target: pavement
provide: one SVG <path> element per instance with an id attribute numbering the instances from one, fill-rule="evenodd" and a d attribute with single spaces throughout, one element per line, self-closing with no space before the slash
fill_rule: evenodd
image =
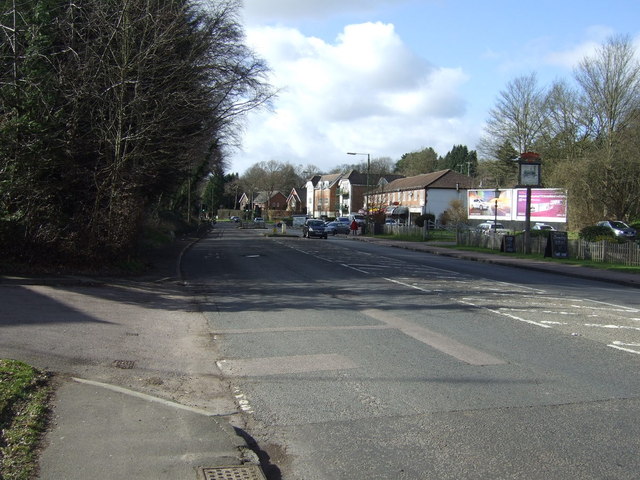
<path id="1" fill-rule="evenodd" d="M 233 426 L 233 418 L 239 412 L 230 395 L 220 388 L 229 400 L 220 408 L 212 402 L 200 408 L 168 399 L 162 393 L 151 395 L 128 385 L 124 375 L 143 375 L 132 370 L 124 370 L 118 382 L 102 379 L 94 360 L 92 365 L 61 365 L 54 377 L 55 394 L 53 398 L 49 429 L 45 436 L 39 456 L 39 478 L 45 480 L 129 479 L 144 480 L 196 480 L 233 479 L 262 480 L 276 468 L 266 463 L 264 469 L 260 466 L 264 456 L 243 429 Z M 76 336 L 86 335 L 85 324 L 92 323 L 85 317 L 74 319 L 75 309 L 63 309 L 63 319 L 53 311 L 68 299 L 69 292 L 81 291 L 98 286 L 105 298 L 91 298 L 91 305 L 87 306 L 110 329 L 117 328 L 120 318 L 129 325 L 137 325 L 137 319 L 131 316 L 141 315 L 139 326 L 149 322 L 149 310 L 132 305 L 132 297 L 122 297 L 123 286 L 151 290 L 155 284 L 181 287 L 180 260 L 183 254 L 198 238 L 184 237 L 149 258 L 153 268 L 140 277 L 112 279 L 104 277 L 66 276 L 31 277 L 23 276 L 0 276 L 0 304 L 4 303 L 2 313 L 16 329 L 25 328 L 29 314 L 53 337 L 57 332 L 65 332 L 68 322 L 75 322 Z M 31 358 L 35 349 L 25 338 L 24 345 L 13 350 L 5 345 L 7 351 L 36 366 L 47 365 L 46 353 L 37 358 Z M 49 300 L 44 309 L 24 308 L 24 301 L 11 302 L 2 300 L 20 294 L 38 303 L 45 293 Z M 168 312 L 169 319 L 184 325 L 189 321 L 202 323 L 193 312 L 180 308 L 178 312 Z M 60 347 L 51 344 L 50 353 L 53 363 Z M 76 355 L 82 359 L 83 352 L 64 352 L 64 357 Z M 199 372 L 206 367 L 198 363 Z M 202 389 L 206 394 L 208 383 Z"/>
<path id="2" fill-rule="evenodd" d="M 243 431 L 230 425 L 229 413 L 217 414 L 207 410 L 192 407 L 130 389 L 85 378 L 62 376 L 55 394 L 51 426 L 40 455 L 40 480 L 85 480 L 89 478 L 114 479 L 199 479 L 204 480 L 241 478 L 251 480 L 271 478 L 281 478 L 276 466 L 260 465 L 261 457 L 252 450 L 252 441 Z M 406 242 L 366 237 L 348 237 L 356 240 L 476 261 L 591 279 L 640 288 L 640 275 L 629 274 L 536 260 L 526 260 L 495 254 L 460 251 L 441 245 Z M 170 247 L 160 252 L 151 260 L 154 266 L 147 274 L 135 280 L 148 283 L 168 279 L 181 279 L 180 260 L 183 254 L 198 238 L 182 238 Z M 20 277 L 0 277 L 0 285 L 37 284 L 37 280 Z M 120 308 L 118 302 L 110 302 L 108 309 Z M 67 277 L 66 282 L 86 281 Z"/>

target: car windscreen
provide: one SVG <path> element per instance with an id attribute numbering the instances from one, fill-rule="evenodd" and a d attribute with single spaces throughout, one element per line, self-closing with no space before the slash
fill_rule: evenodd
<path id="1" fill-rule="evenodd" d="M 623 222 L 617 221 L 613 221 L 611 222 L 610 222 L 612 226 L 613 227 L 617 229 L 625 229 L 630 228 Z"/>

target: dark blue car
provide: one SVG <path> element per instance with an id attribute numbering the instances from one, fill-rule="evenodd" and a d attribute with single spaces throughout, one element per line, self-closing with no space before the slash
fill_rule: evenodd
<path id="1" fill-rule="evenodd" d="M 307 219 L 302 227 L 303 238 L 309 238 L 313 237 L 322 238 L 326 239 L 328 235 L 325 229 L 325 222 L 321 220 L 317 219 Z"/>

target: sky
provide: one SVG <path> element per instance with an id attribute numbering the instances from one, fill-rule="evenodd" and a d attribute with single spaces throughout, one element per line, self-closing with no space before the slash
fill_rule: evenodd
<path id="1" fill-rule="evenodd" d="M 242 173 L 256 163 L 273 160 L 298 166 L 314 165 L 325 173 L 340 165 L 360 163 L 367 157 L 347 156 L 347 152 L 369 154 L 371 159 L 387 157 L 397 162 L 403 154 L 431 147 L 442 157 L 457 144 L 475 150 L 484 132 L 484 124 L 500 93 L 515 78 L 535 72 L 541 88 L 561 79 L 571 82 L 576 65 L 614 35 L 628 35 L 640 52 L 640 0 L 335 0 L 245 0 L 241 14 L 248 44 L 271 68 L 269 82 L 279 91 L 270 108 L 253 112 L 246 118 L 241 147 L 230 155 L 228 172 Z"/>

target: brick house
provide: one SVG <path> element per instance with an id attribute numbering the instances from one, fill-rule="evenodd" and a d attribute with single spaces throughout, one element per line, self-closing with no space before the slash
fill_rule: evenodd
<path id="1" fill-rule="evenodd" d="M 289 194 L 286 201 L 286 209 L 289 213 L 294 214 L 307 214 L 307 190 L 306 186 L 302 186 L 304 187 L 296 188 L 294 187 Z"/>
<path id="2" fill-rule="evenodd" d="M 466 202 L 466 190 L 472 187 L 472 181 L 470 177 L 448 169 L 439 171 L 410 177 L 396 179 L 386 184 L 377 185 L 376 190 L 367 196 L 367 204 L 372 212 L 375 211 L 384 210 L 387 215 L 405 219 L 409 222 L 419 215 L 432 213 L 437 219 L 448 208 L 451 200 L 457 199 Z"/>
<path id="3" fill-rule="evenodd" d="M 326 175 L 321 175 L 313 188 L 313 210 L 310 210 L 308 205 L 308 212 L 312 212 L 314 217 L 318 218 L 325 217 L 332 217 L 336 216 L 337 210 L 337 198 L 336 194 L 338 186 L 338 182 L 342 176 L 342 174 L 330 174 Z"/>

